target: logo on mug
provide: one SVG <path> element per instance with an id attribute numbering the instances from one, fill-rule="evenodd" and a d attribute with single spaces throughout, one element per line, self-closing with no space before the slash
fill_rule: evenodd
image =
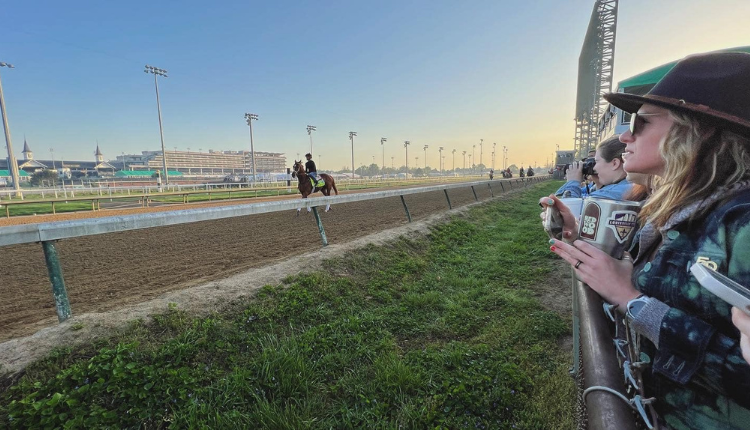
<path id="1" fill-rule="evenodd" d="M 586 239 L 592 240 L 596 240 L 598 225 L 601 214 L 601 210 L 598 204 L 592 202 L 585 206 L 585 212 L 582 217 L 581 221 L 580 236 Z"/>
<path id="2" fill-rule="evenodd" d="M 614 211 L 611 216 L 607 220 L 607 226 L 613 230 L 615 234 L 615 238 L 621 243 L 625 241 L 636 226 L 637 213 L 630 211 Z"/>

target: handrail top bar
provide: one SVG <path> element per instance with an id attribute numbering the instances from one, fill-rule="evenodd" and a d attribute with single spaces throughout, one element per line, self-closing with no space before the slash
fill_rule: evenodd
<path id="1" fill-rule="evenodd" d="M 475 185 L 513 181 L 522 179 L 509 178 L 501 180 L 488 180 L 437 185 L 433 186 L 348 194 L 328 197 L 318 197 L 310 199 L 300 199 L 189 209 L 95 218 L 0 227 L 0 246 L 46 241 L 156 227 L 173 225 L 290 210 L 311 208 L 328 204 L 338 204 L 460 188 L 467 188 Z"/>

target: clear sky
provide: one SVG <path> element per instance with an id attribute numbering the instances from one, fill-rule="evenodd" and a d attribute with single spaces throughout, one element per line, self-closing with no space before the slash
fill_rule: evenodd
<path id="1" fill-rule="evenodd" d="M 25 135 L 37 158 L 49 159 L 53 147 L 55 159 L 92 159 L 97 140 L 107 160 L 126 153 L 160 149 L 153 76 L 143 73 L 145 63 L 168 70 L 169 78 L 159 80 L 166 150 L 249 150 L 249 132 L 243 116 L 246 111 L 260 115 L 254 124 L 255 150 L 285 152 L 289 160 L 310 150 L 306 124 L 318 126 L 313 135 L 316 159 L 322 171 L 351 165 L 349 131 L 355 131 L 355 164 L 381 163 L 380 137 L 386 137 L 386 164 L 404 165 L 404 140 L 410 140 L 409 165 L 424 164 L 424 145 L 429 145 L 427 165 L 438 167 L 438 146 L 446 147 L 446 168 L 452 168 L 451 150 L 456 149 L 456 167 L 462 167 L 461 151 L 475 152 L 476 163 L 480 156 L 479 139 L 484 139 L 483 163 L 490 166 L 492 142 L 509 147 L 509 164 L 547 163 L 556 146 L 573 147 L 577 62 L 594 0 L 468 1 L 238 1 L 20 1 L 3 0 L 0 30 L 0 61 L 12 63 L 17 69 L 0 68 L 16 156 L 20 158 Z M 750 0 L 621 0 L 620 5 L 615 59 L 615 82 L 694 52 L 750 45 Z"/>

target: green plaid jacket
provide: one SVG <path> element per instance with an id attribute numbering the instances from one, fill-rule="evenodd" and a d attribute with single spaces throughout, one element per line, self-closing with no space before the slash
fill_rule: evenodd
<path id="1" fill-rule="evenodd" d="M 685 208 L 658 232 L 648 223 L 640 232 L 639 247 L 641 251 L 636 259 L 633 278 L 636 289 L 656 300 L 648 305 L 650 315 L 639 314 L 638 320 L 660 321 L 652 324 L 649 339 L 644 338 L 643 349 L 651 358 L 652 366 L 643 374 L 647 397 L 657 397 L 655 407 L 662 422 L 675 429 L 750 429 L 750 366 L 741 356 L 738 331 L 731 321 L 731 306 L 699 285 L 689 269 L 694 262 L 701 261 L 750 289 L 750 183 L 740 183 L 731 189 L 717 194 L 707 201 Z M 701 205 L 713 205 L 723 195 L 732 197 L 701 220 L 690 220 L 690 216 Z M 644 261 L 660 235 L 662 241 L 652 262 Z"/>

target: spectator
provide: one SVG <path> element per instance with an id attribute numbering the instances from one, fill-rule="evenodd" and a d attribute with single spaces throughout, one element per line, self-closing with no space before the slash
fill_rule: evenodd
<path id="1" fill-rule="evenodd" d="M 593 197 L 622 200 L 624 195 L 630 191 L 632 185 L 626 178 L 626 173 L 623 167 L 622 154 L 625 148 L 625 144 L 619 141 L 619 136 L 613 136 L 599 144 L 594 157 L 595 161 L 594 170 L 597 186 L 595 191 L 591 191 L 589 195 Z M 584 179 L 582 162 L 574 162 L 568 169 L 567 176 L 568 182 L 555 192 L 555 195 L 567 197 L 585 197 L 587 185 L 582 189 L 580 185 Z"/>
<path id="2" fill-rule="evenodd" d="M 686 268 L 695 262 L 700 261 L 744 285 L 750 285 L 750 123 L 750 53 L 714 53 L 688 57 L 679 62 L 646 96 L 618 93 L 604 96 L 611 104 L 633 114 L 630 131 L 623 134 L 620 139 L 626 143 L 625 168 L 628 172 L 655 174 L 654 191 L 640 212 L 641 228 L 635 262 L 630 259 L 616 260 L 585 242 L 575 241 L 572 245 L 555 240 L 551 249 L 574 267 L 577 276 L 626 315 L 641 341 L 641 352 L 650 357 L 651 366 L 643 370 L 644 396 L 658 399 L 653 403 L 661 424 L 670 428 L 696 428 L 703 429 L 748 428 L 750 421 L 750 366 L 743 358 L 740 334 L 732 323 L 731 306 L 702 288 Z M 747 330 L 741 316 L 736 322 Z"/>

